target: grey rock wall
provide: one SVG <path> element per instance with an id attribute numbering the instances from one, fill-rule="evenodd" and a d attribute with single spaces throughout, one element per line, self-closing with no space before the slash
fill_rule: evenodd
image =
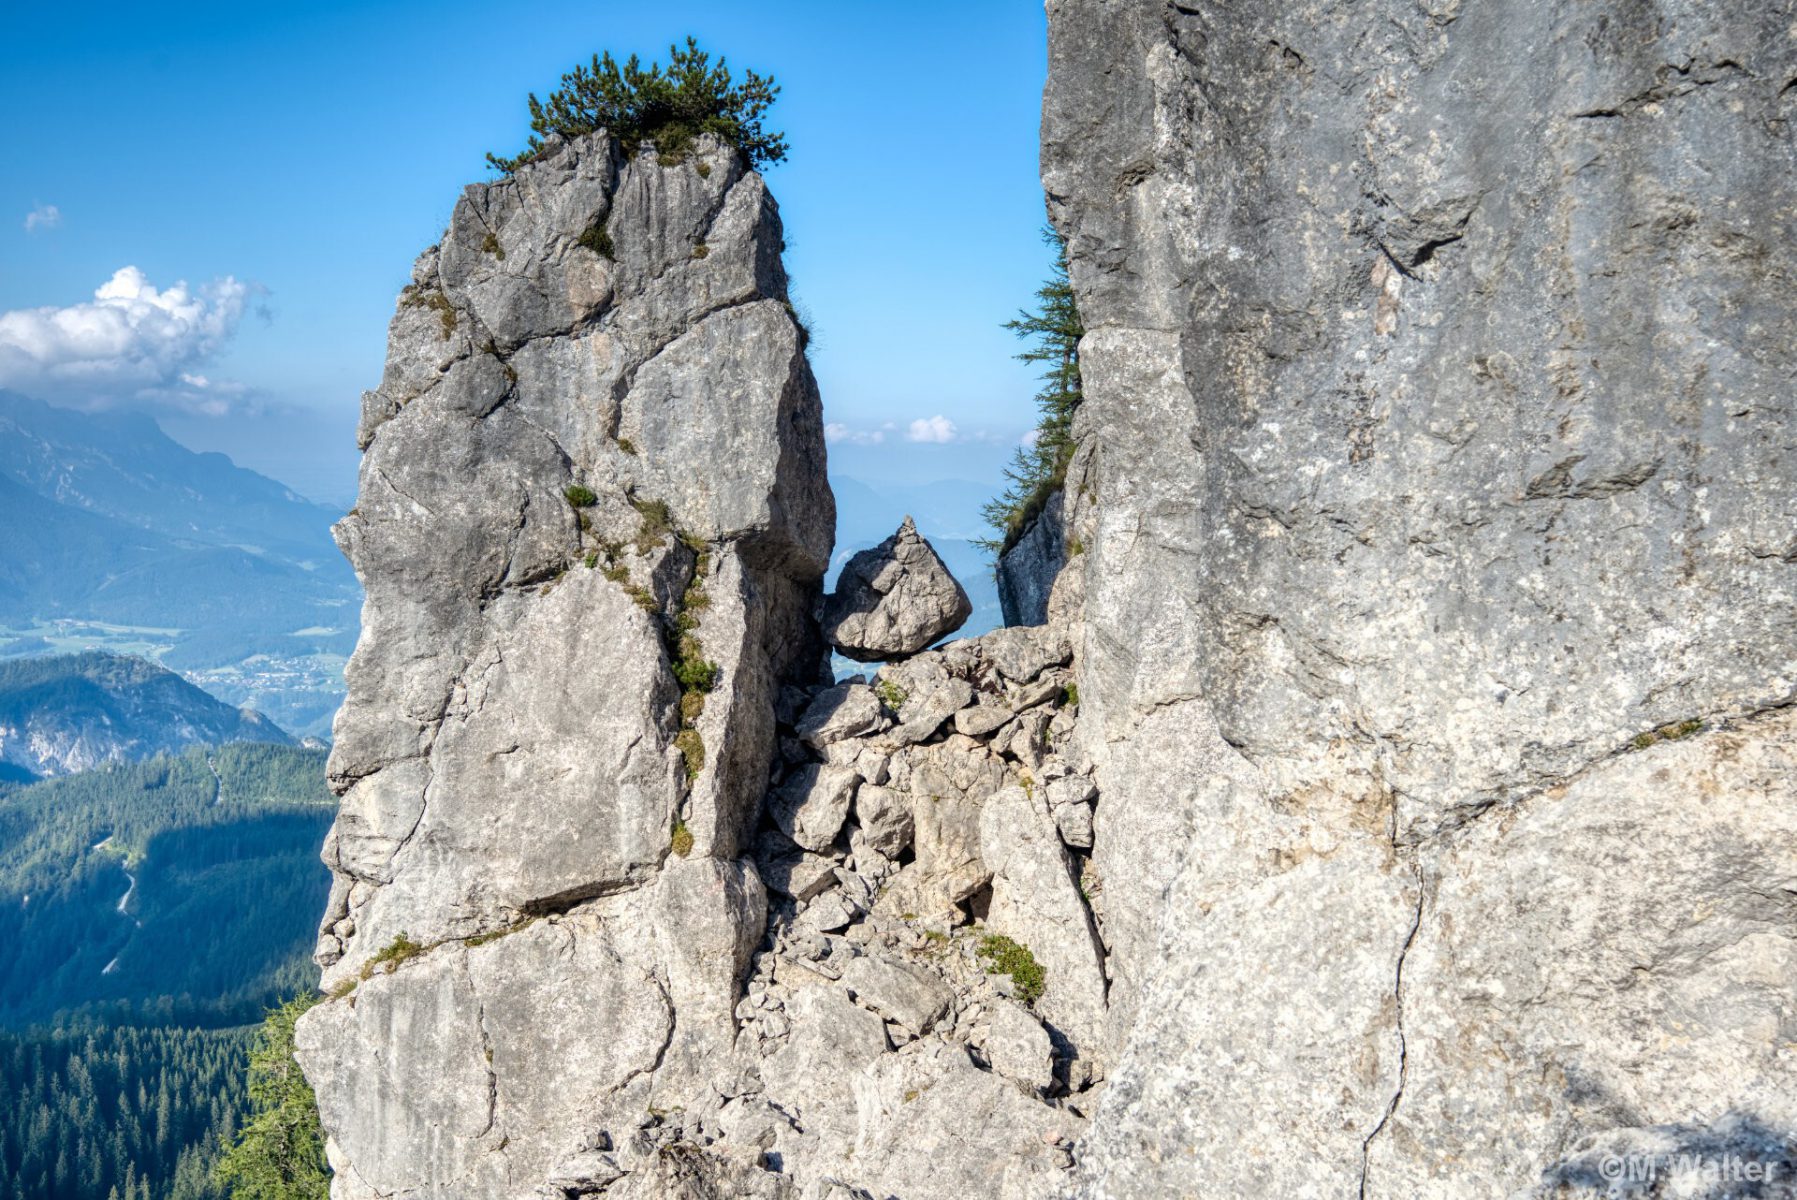
<path id="1" fill-rule="evenodd" d="M 329 1135 L 335 1197 L 776 1197 L 780 1198 L 1730 1195 L 1729 1181 L 1610 1180 L 1608 1165 L 1632 1155 L 1741 1156 L 1778 1178 L 1748 1195 L 1797 1195 L 1791 996 L 1797 988 L 1797 557 L 1796 44 L 1791 3 L 1225 5 L 1204 0 L 1052 0 L 1042 173 L 1088 331 L 1068 488 L 1005 561 L 1011 628 L 890 661 L 872 679 L 830 683 L 815 614 L 833 531 L 817 395 L 785 297 L 778 216 L 761 180 L 718 146 L 668 165 L 586 138 L 503 181 L 469 189 L 398 305 L 382 385 L 365 398 L 361 502 L 339 531 L 369 598 L 330 770 L 344 805 L 325 852 L 337 880 L 317 949 L 330 999 L 302 1019 L 297 1042 Z"/>
<path id="2" fill-rule="evenodd" d="M 1001 608 L 1006 625 L 1042 625 L 1049 621 L 1049 603 L 1054 586 L 1068 557 L 1064 520 L 1065 496 L 1056 491 L 1014 545 L 999 557 L 996 573 Z"/>
<path id="3" fill-rule="evenodd" d="M 1796 794 L 1788 710 L 1797 684 L 1797 459 L 1794 444 L 1797 51 L 1790 4 L 1312 3 L 1269 5 L 1053 0 L 1042 170 L 1088 332 L 1066 527 L 1080 540 L 1079 731 L 1102 785 L 1091 859 L 1103 877 L 1112 1079 L 1076 1157 L 1079 1195 L 1597 1195 L 1601 1147 L 1765 1145 L 1797 1132 L 1788 1041 L 1797 850 L 1782 832 Z"/>

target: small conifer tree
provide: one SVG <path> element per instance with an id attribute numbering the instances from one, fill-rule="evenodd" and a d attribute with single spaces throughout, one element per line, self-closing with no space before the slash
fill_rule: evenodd
<path id="1" fill-rule="evenodd" d="M 235 1200 L 327 1200 L 330 1180 L 315 1096 L 294 1058 L 294 1026 L 299 1016 L 321 999 L 315 994 L 302 994 L 269 1013 L 252 1047 L 248 1067 L 248 1088 L 252 1113 L 232 1145 L 228 1147 L 216 1166 L 217 1176 Z"/>
<path id="2" fill-rule="evenodd" d="M 981 513 L 997 536 L 980 541 L 981 547 L 999 555 L 1012 547 L 1062 484 L 1073 452 L 1072 421 L 1082 397 L 1078 348 L 1084 329 L 1067 272 L 1065 242 L 1054 230 L 1044 229 L 1043 239 L 1056 250 L 1050 277 L 1036 293 L 1037 305 L 1032 311 L 1022 311 L 1004 326 L 1032 344 L 1017 356 L 1021 361 L 1045 364 L 1042 389 L 1035 396 L 1040 416 L 1032 438 L 1018 449 L 1005 473 L 1010 484 L 1004 493 L 985 505 Z"/>
<path id="3" fill-rule="evenodd" d="M 488 154 L 489 165 L 508 174 L 540 157 L 550 137 L 571 138 L 604 129 L 619 140 L 627 154 L 634 154 L 645 141 L 653 142 L 663 159 L 682 159 L 698 136 L 709 133 L 740 149 L 754 169 L 784 160 L 787 148 L 785 135 L 764 130 L 762 120 L 780 90 L 773 79 L 748 70 L 738 84 L 721 56 L 715 65 L 690 36 L 683 47 L 671 46 L 668 66 L 653 62 L 646 70 L 634 55 L 620 66 L 608 52 L 562 76 L 561 86 L 541 102 L 533 93 L 529 98 L 532 133 L 523 152 L 510 158 Z"/>

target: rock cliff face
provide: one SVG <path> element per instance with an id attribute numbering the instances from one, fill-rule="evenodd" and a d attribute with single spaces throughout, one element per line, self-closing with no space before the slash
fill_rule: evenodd
<path id="1" fill-rule="evenodd" d="M 1790 5 L 1129 2 L 1050 0 L 1051 63 L 1044 115 L 1043 177 L 1088 332 L 1067 518 L 1084 605 L 1077 629 L 1082 742 L 1102 788 L 1093 845 L 1109 959 L 1111 1080 L 1076 1157 L 1080 1195 L 1595 1195 L 1603 1154 L 1749 1147 L 1773 1162 L 1797 1127 L 1789 996 L 1797 978 L 1794 691 L 1797 681 L 1797 300 L 1797 56 Z"/>

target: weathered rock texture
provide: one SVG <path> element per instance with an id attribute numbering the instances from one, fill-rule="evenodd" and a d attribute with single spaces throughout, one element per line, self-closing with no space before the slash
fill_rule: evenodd
<path id="1" fill-rule="evenodd" d="M 1076 626 L 1082 741 L 1102 787 L 1091 847 L 1111 983 L 1100 1054 L 1111 1057 L 1110 1084 L 1078 1152 L 1076 1192 L 1086 1196 L 1481 1196 L 1601 1194 L 1603 1154 L 1755 1147 L 1762 1158 L 1797 1131 L 1790 996 L 1797 981 L 1797 748 L 1790 709 L 1797 680 L 1797 152 L 1797 47 L 1790 4 L 1292 3 L 1050 0 L 1051 63 L 1044 118 L 1043 175 L 1088 333 L 1066 518 L 1085 609 Z"/>
<path id="2" fill-rule="evenodd" d="M 589 138 L 464 199 L 395 316 L 387 375 L 365 405 L 362 501 L 341 532 L 370 597 L 332 766 L 344 809 L 326 851 L 338 879 L 318 948 L 331 998 L 300 1023 L 300 1053 L 330 1133 L 336 1197 L 740 1197 L 937 1200 L 953 1197 L 1793 1195 L 1797 1182 L 1797 452 L 1791 426 L 1797 373 L 1797 42 L 1790 5 L 1224 4 L 1201 0 L 1052 0 L 1043 174 L 1088 333 L 1068 488 L 1005 563 L 1015 627 L 933 649 L 909 615 L 846 645 L 902 656 L 869 679 L 825 680 L 816 603 L 831 536 L 817 396 L 784 297 L 777 218 L 760 180 L 717 146 L 666 166 Z M 902 529 L 854 611 L 879 614 L 895 593 Z M 1640 1178 L 1656 1155 L 1697 1155 L 1695 1179 Z M 1760 1177 L 1701 1178 L 1732 1154 Z"/>
<path id="3" fill-rule="evenodd" d="M 845 564 L 835 591 L 825 599 L 821 616 L 824 635 L 846 656 L 859 661 L 891 660 L 918 652 L 959 629 L 973 611 L 969 597 L 930 544 L 917 531 L 909 515 L 895 533 L 875 547 L 857 553 Z"/>
<path id="4" fill-rule="evenodd" d="M 317 950 L 327 990 L 354 992 L 309 1014 L 298 1038 L 332 1141 L 337 1196 L 525 1194 L 588 1146 L 591 1129 L 625 1129 L 647 1108 L 689 1105 L 733 1041 L 739 980 L 763 931 L 766 895 L 748 855 L 775 746 L 774 703 L 781 686 L 815 679 L 825 651 L 810 618 L 834 535 L 818 397 L 786 297 L 776 206 L 734 151 L 708 145 L 677 165 L 624 155 L 602 135 L 567 144 L 507 180 L 466 189 L 442 242 L 419 258 L 392 325 L 385 378 L 363 403 L 361 495 L 338 532 L 368 594 L 330 769 L 343 806 L 324 853 L 337 879 Z"/>
<path id="5" fill-rule="evenodd" d="M 296 1041 L 328 1134 L 334 1198 L 765 1197 L 786 1200 L 985 1195 L 1033 1200 L 1062 1186 L 1103 1066 L 1104 957 L 1080 882 L 1098 791 L 1072 739 L 1071 645 L 1063 629 L 1011 630 L 913 655 L 966 617 L 966 596 L 907 522 L 872 581 L 878 625 L 911 655 L 875 682 L 831 683 L 815 611 L 833 532 L 817 395 L 784 294 L 778 217 L 760 179 L 715 145 L 678 164 L 631 158 L 599 136 L 563 146 L 510 179 L 467 189 L 442 244 L 422 256 L 392 325 L 387 376 L 366 399 L 361 500 L 339 531 L 369 598 L 330 769 L 343 806 L 324 853 L 337 879 L 317 947 L 328 999 L 303 1018 Z"/>

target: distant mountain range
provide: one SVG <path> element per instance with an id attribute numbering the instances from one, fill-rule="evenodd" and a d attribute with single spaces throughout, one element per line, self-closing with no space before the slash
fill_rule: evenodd
<path id="1" fill-rule="evenodd" d="M 337 511 L 306 500 L 275 481 L 234 465 L 222 454 L 192 452 L 171 439 L 146 415 L 62 410 L 12 392 L 0 391 L 0 600 L 0 656 L 99 646 L 152 656 L 235 704 L 253 704 L 301 734 L 323 733 L 342 695 L 341 667 L 357 636 L 360 593 L 352 572 L 329 536 Z"/>
<path id="2" fill-rule="evenodd" d="M 293 739 L 261 713 L 229 706 L 175 674 L 146 660 L 92 651 L 78 654 L 0 661 L 0 781 L 19 782 L 88 770 L 105 764 L 131 762 L 182 750 L 195 744 L 216 745 L 232 742 L 292 743 Z"/>

